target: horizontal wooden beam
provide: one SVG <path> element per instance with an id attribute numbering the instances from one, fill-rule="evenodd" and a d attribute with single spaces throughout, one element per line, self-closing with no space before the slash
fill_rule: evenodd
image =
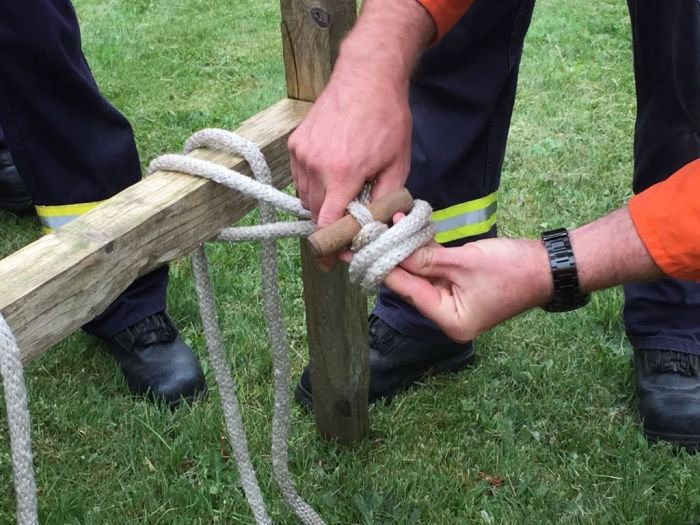
<path id="1" fill-rule="evenodd" d="M 182 174 L 157 172 L 113 197 L 90 212 L 0 261 L 0 311 L 16 335 L 24 362 L 31 359 L 99 314 L 136 278 L 171 260 L 189 253 L 199 244 L 211 238 L 222 228 L 241 218 L 255 206 L 256 202 L 234 191 L 206 180 Z M 297 126 L 310 107 L 309 103 L 285 99 L 244 122 L 236 132 L 260 146 L 272 170 L 275 186 L 284 187 L 290 183 L 287 137 Z M 247 163 L 238 157 L 201 148 L 191 153 L 195 157 L 210 160 L 250 175 Z"/>

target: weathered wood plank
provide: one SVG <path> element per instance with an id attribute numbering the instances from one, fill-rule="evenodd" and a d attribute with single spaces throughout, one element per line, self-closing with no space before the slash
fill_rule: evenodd
<path id="1" fill-rule="evenodd" d="M 367 301 L 359 289 L 349 283 L 345 268 L 340 266 L 330 273 L 320 272 L 307 241 L 302 241 L 301 245 L 309 352 L 316 424 L 321 436 L 347 443 L 367 438 L 369 433 L 367 402 L 369 374 L 367 344 Z M 293 98 L 313 101 L 318 97 L 328 80 L 343 37 L 353 24 L 356 16 L 356 0 L 281 0 L 283 43 L 288 95 Z"/>
<path id="2" fill-rule="evenodd" d="M 180 174 L 158 172 L 118 194 L 87 214 L 0 261 L 0 310 L 15 333 L 25 361 L 39 354 L 52 344 L 59 341 L 101 312 L 136 278 L 166 262 L 188 253 L 199 244 L 212 237 L 223 227 L 241 218 L 256 205 L 256 201 L 229 189 L 203 179 Z M 236 131 L 261 147 L 270 165 L 277 188 L 290 183 L 287 138 L 308 111 L 309 103 L 285 99 L 246 121 Z M 213 161 L 250 175 L 247 164 L 241 159 L 228 154 L 203 149 L 192 152 L 193 156 Z"/>

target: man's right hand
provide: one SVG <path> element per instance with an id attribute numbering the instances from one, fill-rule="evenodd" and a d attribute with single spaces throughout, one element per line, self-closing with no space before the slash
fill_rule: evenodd
<path id="1" fill-rule="evenodd" d="M 365 182 L 374 180 L 373 197 L 380 197 L 404 185 L 409 170 L 410 158 L 411 121 L 408 100 L 409 80 L 418 55 L 436 31 L 433 20 L 420 4 L 411 0 L 365 0 L 357 25 L 343 43 L 335 68 L 329 83 L 302 123 L 289 139 L 292 176 L 303 205 L 311 211 L 313 220 L 321 227 L 342 218 L 348 204 L 361 190 Z"/>
<path id="2" fill-rule="evenodd" d="M 320 226 L 328 225 L 342 217 L 348 204 L 360 192 L 367 181 L 375 180 L 373 197 L 380 197 L 404 185 L 410 166 L 411 120 L 407 97 L 408 81 L 398 82 L 363 69 L 362 65 L 348 64 L 336 70 L 331 81 L 300 126 L 289 139 L 289 146 L 293 179 L 303 205 L 311 211 L 313 220 Z"/>

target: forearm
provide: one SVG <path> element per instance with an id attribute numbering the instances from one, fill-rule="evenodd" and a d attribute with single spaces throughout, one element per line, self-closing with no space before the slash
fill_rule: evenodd
<path id="1" fill-rule="evenodd" d="M 576 262 L 580 289 L 584 294 L 633 281 L 649 280 L 663 275 L 648 253 L 635 229 L 627 208 L 623 207 L 602 218 L 571 231 L 570 238 Z M 553 282 L 546 249 L 541 241 L 523 240 L 514 241 L 519 243 L 519 262 L 517 294 L 522 294 L 526 299 L 524 303 L 529 306 L 542 306 L 551 301 L 553 293 Z"/>
<path id="2" fill-rule="evenodd" d="M 576 258 L 581 291 L 587 293 L 633 281 L 645 281 L 664 275 L 656 265 L 643 244 L 634 226 L 626 206 L 600 219 L 576 229 L 570 233 L 572 247 Z"/>
<path id="3" fill-rule="evenodd" d="M 663 275 L 650 256 L 640 238 L 625 206 L 595 221 L 571 231 L 570 238 L 576 262 L 580 289 L 585 294 L 633 281 L 643 281 L 653 279 Z M 522 290 L 530 289 L 533 304 L 541 306 L 552 300 L 553 284 L 546 250 L 542 242 L 522 240 L 522 248 L 524 265 L 521 274 Z"/>
<path id="4" fill-rule="evenodd" d="M 418 57 L 435 33 L 435 25 L 431 16 L 416 0 L 366 0 L 355 27 L 342 44 L 335 71 L 343 72 L 348 68 L 352 68 L 354 74 L 376 75 L 407 86 Z"/>

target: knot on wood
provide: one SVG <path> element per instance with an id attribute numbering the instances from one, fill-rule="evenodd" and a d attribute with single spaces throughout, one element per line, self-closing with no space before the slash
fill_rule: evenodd
<path id="1" fill-rule="evenodd" d="M 331 15 L 325 10 L 319 7 L 314 7 L 310 9 L 309 14 L 314 23 L 319 27 L 323 29 L 330 27 L 331 21 Z"/>

